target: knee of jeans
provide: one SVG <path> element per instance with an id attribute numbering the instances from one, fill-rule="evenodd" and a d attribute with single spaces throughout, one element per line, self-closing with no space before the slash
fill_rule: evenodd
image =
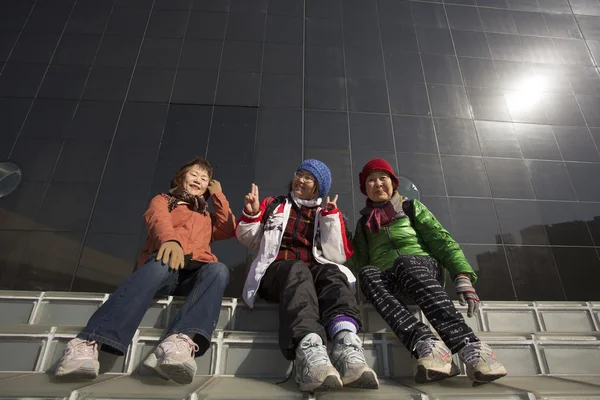
<path id="1" fill-rule="evenodd" d="M 151 276 L 157 279 L 163 279 L 167 276 L 169 272 L 169 268 L 168 264 L 163 264 L 161 260 L 157 260 L 153 255 L 140 269 L 140 271 L 144 271 L 144 275 Z"/>
<path id="2" fill-rule="evenodd" d="M 219 263 L 213 263 L 208 266 L 207 274 L 215 277 L 215 279 L 225 286 L 229 283 L 230 272 L 226 265 Z"/>
<path id="3" fill-rule="evenodd" d="M 303 262 L 299 261 L 292 264 L 289 268 L 288 277 L 288 281 L 292 277 L 298 278 L 299 277 L 301 281 L 307 279 L 312 281 L 313 279 L 311 272 L 307 265 Z"/>

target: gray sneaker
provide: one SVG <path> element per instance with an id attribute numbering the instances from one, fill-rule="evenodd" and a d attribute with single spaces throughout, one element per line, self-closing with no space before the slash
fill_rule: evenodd
<path id="1" fill-rule="evenodd" d="M 440 340 L 429 339 L 419 340 L 415 345 L 415 350 L 418 356 L 416 373 L 414 377 L 416 382 L 422 384 L 441 380 L 458 375 L 460 372 L 458 366 L 453 362 L 451 350 Z"/>
<path id="2" fill-rule="evenodd" d="M 326 349 L 320 336 L 314 333 L 310 333 L 303 338 L 296 348 L 296 353 L 295 366 L 296 372 L 295 379 L 298 384 L 301 391 L 323 391 L 336 390 L 342 388 L 342 382 L 338 372 L 331 363 Z"/>
<path id="3" fill-rule="evenodd" d="M 99 372 L 98 351 L 98 344 L 94 341 L 92 341 L 76 338 L 68 342 L 63 355 L 55 372 L 55 376 L 67 376 L 88 379 L 93 379 L 97 377 Z"/>
<path id="4" fill-rule="evenodd" d="M 333 364 L 340 374 L 344 386 L 348 387 L 370 389 L 379 389 L 379 384 L 376 373 L 368 366 L 365 359 L 361 340 L 355 333 L 348 332 L 341 343 L 335 343 L 331 356 Z"/>
<path id="5" fill-rule="evenodd" d="M 199 350 L 198 345 L 187 335 L 180 333 L 171 335 L 163 340 L 149 356 L 144 360 L 144 365 L 155 370 L 160 376 L 166 379 L 171 379 L 180 384 L 188 384 L 192 382 L 197 370 L 197 365 L 194 358 L 195 353 Z"/>
<path id="6" fill-rule="evenodd" d="M 498 379 L 508 374 L 505 367 L 499 362 L 491 348 L 486 344 L 482 342 L 474 342 L 468 344 L 458 352 L 459 358 L 465 363 L 467 375 L 473 383 L 473 386 L 484 384 Z"/>

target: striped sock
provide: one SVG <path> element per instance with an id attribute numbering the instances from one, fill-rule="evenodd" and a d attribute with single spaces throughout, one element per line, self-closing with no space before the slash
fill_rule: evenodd
<path id="1" fill-rule="evenodd" d="M 358 323 L 353 318 L 343 315 L 338 315 L 331 320 L 327 328 L 330 338 L 335 338 L 336 334 L 342 331 L 349 331 L 355 334 L 358 332 Z"/>

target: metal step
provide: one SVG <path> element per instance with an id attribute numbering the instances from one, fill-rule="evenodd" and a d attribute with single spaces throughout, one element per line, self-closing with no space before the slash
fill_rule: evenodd
<path id="1" fill-rule="evenodd" d="M 126 355 L 121 357 L 100 352 L 101 376 L 93 382 L 72 381 L 54 378 L 52 373 L 68 341 L 80 332 L 90 315 L 107 299 L 108 295 L 92 293 L 34 292 L 17 292 L 3 291 L 0 295 L 0 398 L 183 398 L 196 399 L 291 398 L 302 397 L 293 381 L 278 387 L 273 382 L 284 378 L 292 366 L 279 352 L 277 341 L 278 318 L 277 305 L 260 303 L 251 311 L 239 299 L 227 298 L 222 301 L 219 323 L 208 352 L 197 359 L 198 371 L 195 381 L 189 386 L 181 387 L 156 377 L 154 372 L 142 366 L 141 362 L 157 344 L 165 328 L 183 302 L 182 298 L 167 297 L 155 300 L 141 324 Z M 412 382 L 415 361 L 371 306 L 362 303 L 364 348 L 367 361 L 384 382 L 380 391 L 345 391 L 317 395 L 318 398 L 474 398 L 513 398 L 600 398 L 600 331 L 599 327 L 600 302 L 485 302 L 474 319 L 466 319 L 482 339 L 488 342 L 508 369 L 510 376 L 494 384 L 475 389 L 470 388 L 463 371 L 459 377 L 438 384 L 421 387 Z M 410 308 L 420 320 L 428 323 L 419 309 Z M 467 311 L 458 305 L 460 312 Z"/>
<path id="2" fill-rule="evenodd" d="M 309 394 L 298 392 L 295 382 L 289 381 L 279 386 L 271 379 L 254 379 L 234 377 L 221 377 L 199 376 L 189 385 L 179 385 L 154 377 L 143 377 L 116 375 L 103 375 L 93 381 L 58 381 L 50 375 L 38 373 L 18 376 L 5 376 L 0 373 L 0 398 L 23 399 L 67 399 L 71 400 L 84 399 L 184 399 L 188 400 L 205 399 L 333 399 L 412 399 L 416 400 L 437 399 L 459 400 L 466 399 L 515 399 L 524 400 L 547 399 L 600 399 L 600 387 L 598 383 L 581 376 L 561 377 L 507 377 L 497 382 L 474 388 L 466 377 L 457 377 L 435 384 L 419 385 L 410 379 L 381 379 L 379 390 L 344 389 L 336 392 Z"/>

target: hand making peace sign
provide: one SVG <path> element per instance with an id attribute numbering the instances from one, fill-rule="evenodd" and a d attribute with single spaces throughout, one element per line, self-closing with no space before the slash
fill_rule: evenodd
<path id="1" fill-rule="evenodd" d="M 245 197 L 245 207 L 244 209 L 247 214 L 252 215 L 257 215 L 260 210 L 260 203 L 258 186 L 254 184 L 251 185 L 251 190 Z"/>

